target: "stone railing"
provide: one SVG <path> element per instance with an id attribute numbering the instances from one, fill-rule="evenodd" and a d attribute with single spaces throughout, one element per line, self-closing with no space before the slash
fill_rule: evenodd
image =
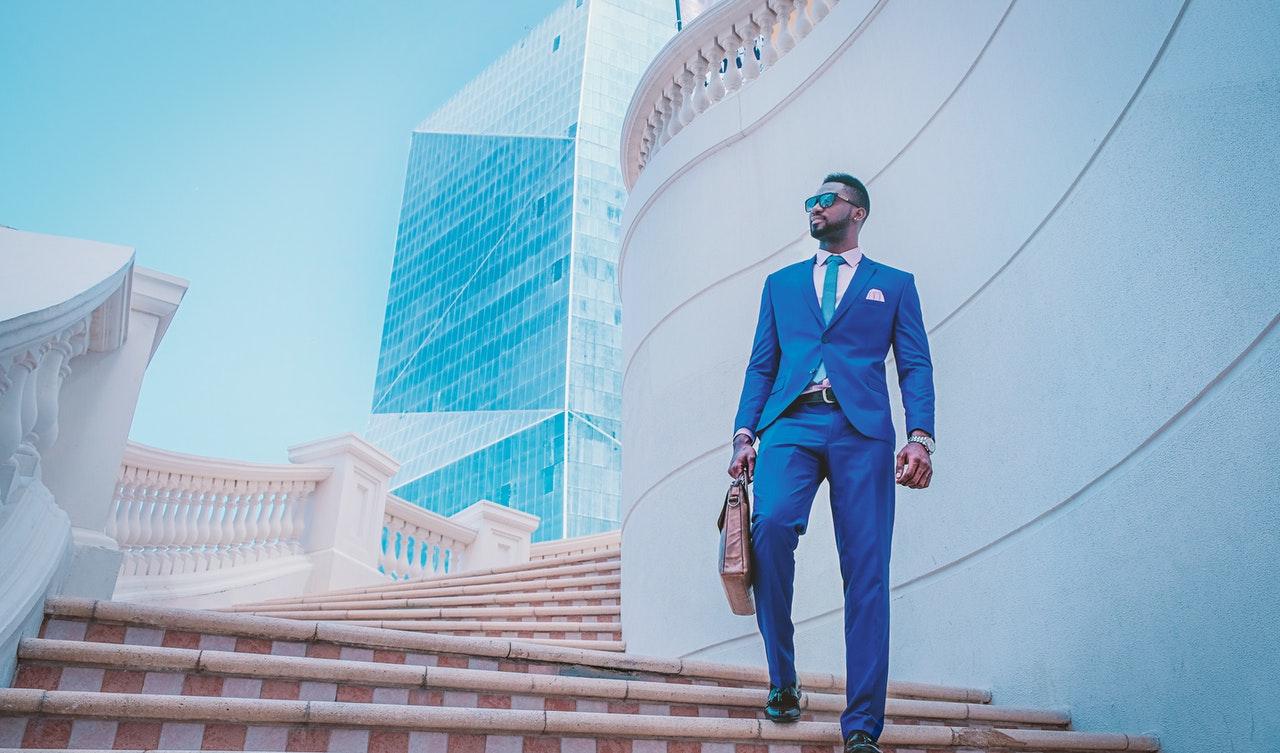
<path id="1" fill-rule="evenodd" d="M 16 642 L 38 631 L 45 596 L 57 593 L 99 597 L 110 596 L 120 555 L 113 540 L 103 532 L 113 473 L 118 464 L 144 371 L 185 291 L 185 281 L 135 266 L 132 249 L 78 239 L 32 233 L 0 226 L 0 686 L 6 685 L 12 674 Z"/>
<path id="2" fill-rule="evenodd" d="M 105 533 L 116 540 L 124 556 L 120 573 L 122 579 L 215 571 L 303 553 L 303 532 L 317 485 L 329 478 L 332 469 L 325 467 L 257 464 L 182 455 L 131 443 L 127 448 Z"/>
<path id="3" fill-rule="evenodd" d="M 669 41 L 650 64 L 634 94 L 622 125 L 621 164 L 626 185 L 632 188 L 646 163 L 673 137 L 706 110 L 748 84 L 785 55 L 826 16 L 839 0 L 724 0 L 709 8 Z"/>
<path id="4" fill-rule="evenodd" d="M 377 583 L 385 578 L 377 569 L 378 544 L 388 483 L 399 465 L 358 436 L 348 434 L 289 447 L 290 464 L 265 464 L 179 454 L 130 442 L 125 451 L 105 532 L 119 543 L 123 556 L 114 599 L 181 603 L 185 606 L 218 606 L 263 597 L 300 594 Z"/>
<path id="5" fill-rule="evenodd" d="M 467 550 L 477 537 L 476 530 L 459 524 L 446 517 L 433 513 L 393 495 L 389 495 L 386 503 L 381 551 L 378 566 L 379 571 L 397 580 L 412 580 L 461 571 L 464 565 Z"/>
<path id="6" fill-rule="evenodd" d="M 621 547 L 621 536 L 619 531 L 608 532 L 570 539 L 540 543 L 530 546 L 530 561 L 553 559 L 597 552 L 618 551 Z"/>
<path id="7" fill-rule="evenodd" d="M 410 580 L 528 561 L 530 536 L 540 523 L 538 517 L 482 500 L 447 518 L 388 494 L 389 482 L 399 464 L 358 436 L 349 434 L 290 447 L 290 464 L 264 464 L 186 455 L 128 443 L 105 530 L 124 554 L 113 598 L 208 607 L 372 585 L 389 579 Z"/>

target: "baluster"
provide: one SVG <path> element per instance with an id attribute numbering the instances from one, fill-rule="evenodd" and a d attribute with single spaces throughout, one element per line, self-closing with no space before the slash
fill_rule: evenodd
<path id="1" fill-rule="evenodd" d="M 177 499 L 180 487 L 180 476 L 175 476 L 171 478 L 171 483 L 160 500 L 163 504 L 163 512 L 158 525 L 159 533 L 159 544 L 158 557 L 161 567 L 161 574 L 171 574 L 177 571 L 176 554 L 176 546 L 177 532 L 174 518 L 178 511 Z"/>
<path id="2" fill-rule="evenodd" d="M 388 575 L 386 551 L 386 547 L 388 536 L 387 519 L 384 513 L 384 518 L 380 534 L 378 550 L 377 569 L 385 575 Z"/>
<path id="3" fill-rule="evenodd" d="M 258 484 L 259 490 L 249 495 L 245 526 L 246 532 L 245 545 L 246 555 L 248 562 L 257 562 L 263 558 L 265 548 L 263 540 L 264 531 L 263 520 L 265 512 L 271 500 L 280 490 L 280 482 L 272 481 L 264 485 Z"/>
<path id="4" fill-rule="evenodd" d="M 720 33 L 716 37 L 716 43 L 724 70 L 722 77 L 724 85 L 724 93 L 728 94 L 739 90 L 742 86 L 742 71 L 737 65 L 737 48 L 739 44 L 736 34 L 731 27 L 729 31 Z"/>
<path id="5" fill-rule="evenodd" d="M 741 71 L 741 75 L 744 85 L 758 77 L 760 72 L 759 62 L 755 56 L 756 44 L 761 32 L 761 26 L 753 16 L 748 16 L 745 20 L 734 26 L 739 38 L 744 39 L 744 48 L 743 65 Z"/>
<path id="6" fill-rule="evenodd" d="M 681 130 L 692 121 L 696 114 L 693 108 L 695 93 L 702 88 L 699 81 L 695 87 L 696 74 L 690 68 L 690 63 L 686 61 L 677 80 L 679 95 L 679 108 L 677 112 L 678 123 Z"/>
<path id="7" fill-rule="evenodd" d="M 37 365 L 36 359 L 27 352 L 13 358 L 8 364 L 7 373 L 0 368 L 0 467 L 9 466 L 8 472 L 0 472 L 0 502 L 8 495 L 17 472 L 17 464 L 14 456 L 22 442 L 24 434 L 23 419 L 23 405 L 27 382 Z"/>
<path id="8" fill-rule="evenodd" d="M 58 399 L 63 380 L 71 372 L 68 364 L 72 350 L 68 334 L 45 345 L 46 352 L 36 375 L 36 386 L 34 398 L 35 415 L 32 430 L 34 447 L 42 451 L 49 449 L 55 441 L 58 431 Z"/>
<path id="9" fill-rule="evenodd" d="M 195 528 L 195 538 L 192 544 L 192 553 L 194 561 L 194 572 L 205 572 L 211 569 L 211 563 L 216 532 L 214 517 L 216 507 L 213 502 L 212 479 L 205 477 L 193 478 L 192 503 L 196 507 Z"/>
<path id="10" fill-rule="evenodd" d="M 776 19 L 776 24 L 774 28 L 774 50 L 775 50 L 772 63 L 795 47 L 796 41 L 790 32 L 788 23 L 793 4 L 792 0 L 767 0 L 767 6 L 773 13 Z"/>
<path id="11" fill-rule="evenodd" d="M 230 548 L 234 537 L 234 483 L 228 479 L 212 478 L 211 501 L 214 506 L 210 519 L 211 533 L 210 569 L 220 569 L 231 564 Z"/>
<path id="12" fill-rule="evenodd" d="M 672 104 L 673 108 L 669 120 L 668 131 L 672 137 L 677 134 L 683 129 L 685 122 L 685 113 L 687 109 L 687 97 L 684 87 L 684 79 L 683 74 L 673 82 L 672 91 Z"/>
<path id="13" fill-rule="evenodd" d="M 409 562 L 408 578 L 412 580 L 420 580 L 427 574 L 426 559 L 430 554 L 430 534 L 422 528 L 414 526 L 412 537 L 413 550 Z"/>
<path id="14" fill-rule="evenodd" d="M 793 11 L 791 18 L 791 33 L 793 38 L 797 43 L 806 37 L 813 27 L 809 19 L 807 10 L 808 6 L 807 0 L 791 0 Z"/>
<path id="15" fill-rule="evenodd" d="M 694 76 L 693 92 L 690 98 L 692 114 L 695 117 L 705 111 L 710 105 L 707 93 L 707 77 L 712 65 L 702 50 L 698 50 L 696 59 L 692 64 L 692 72 Z"/>
<path id="16" fill-rule="evenodd" d="M 192 498 L 192 480 L 190 475 L 184 474 L 178 476 L 178 487 L 170 497 L 178 510 L 174 518 L 173 554 L 174 558 L 174 573 L 185 574 L 196 569 L 196 558 L 192 556 L 191 547 L 196 538 L 195 502 Z"/>
<path id="17" fill-rule="evenodd" d="M 151 523 L 149 515 L 153 490 L 160 482 L 161 472 L 147 469 L 145 479 L 145 484 L 140 488 L 136 500 L 130 511 L 130 527 L 134 533 L 132 547 L 138 558 L 136 575 L 147 575 L 150 559 L 146 555 L 146 548 L 149 543 L 151 532 Z"/>
<path id="18" fill-rule="evenodd" d="M 649 148 L 648 155 L 650 158 L 658 152 L 661 146 L 659 142 L 659 115 L 656 105 L 646 120 L 646 135 Z"/>
<path id="19" fill-rule="evenodd" d="M 828 0 L 811 0 L 810 5 L 810 14 L 813 24 L 815 25 L 828 15 L 834 3 L 829 3 Z"/>
<path id="20" fill-rule="evenodd" d="M 671 135 L 668 130 L 671 117 L 672 108 L 671 98 L 668 91 L 664 90 L 658 102 L 655 107 L 657 118 L 655 125 L 657 137 L 657 142 L 660 147 L 665 145 L 669 140 Z"/>
<path id="21" fill-rule="evenodd" d="M 392 565 L 389 573 L 398 581 L 407 572 L 405 554 L 403 547 L 403 534 L 406 522 L 399 518 L 393 518 L 388 523 L 389 532 L 387 545 Z"/>
<path id="22" fill-rule="evenodd" d="M 718 43 L 714 41 L 703 50 L 699 54 L 710 62 L 709 80 L 705 92 L 709 106 L 719 102 L 726 94 L 725 86 L 720 73 L 720 68 L 723 56 Z"/>
<path id="23" fill-rule="evenodd" d="M 264 537 L 264 545 L 270 558 L 281 556 L 287 552 L 287 546 L 282 538 L 283 515 L 286 504 L 296 492 L 299 485 L 297 482 L 289 482 L 284 485 L 282 490 L 274 496 L 266 522 Z"/>
<path id="24" fill-rule="evenodd" d="M 235 481 L 230 492 L 231 500 L 232 518 L 230 527 L 231 537 L 229 553 L 231 557 L 231 566 L 237 566 L 245 563 L 245 544 L 247 536 L 246 516 L 250 502 L 250 497 L 257 489 L 257 484 L 252 482 Z"/>
<path id="25" fill-rule="evenodd" d="M 778 13 L 774 8 L 772 3 L 766 3 L 763 7 L 752 14 L 754 19 L 760 24 L 763 39 L 760 43 L 761 47 L 761 56 L 760 63 L 762 72 L 772 66 L 778 60 L 777 38 L 779 23 Z"/>

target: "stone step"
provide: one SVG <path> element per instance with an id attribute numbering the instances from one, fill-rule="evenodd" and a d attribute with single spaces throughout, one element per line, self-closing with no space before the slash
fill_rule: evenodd
<path id="1" fill-rule="evenodd" d="M 455 636 L 516 639 L 521 640 L 595 641 L 600 642 L 610 641 L 621 644 L 621 628 L 619 623 L 555 622 L 534 621 L 528 622 L 420 620 L 347 620 L 334 623 L 354 626 Z"/>
<path id="2" fill-rule="evenodd" d="M 620 558 L 616 553 L 602 557 L 599 552 L 578 557 L 523 564 L 411 581 L 399 581 L 375 586 L 350 588 L 331 591 L 326 595 L 347 596 L 358 594 L 393 593 L 405 590 L 430 589 L 489 583 L 515 583 L 523 581 L 560 578 L 574 575 L 611 572 L 620 570 L 621 564 Z M 309 597 L 288 597 L 259 601 L 257 605 L 296 603 Z"/>
<path id="3" fill-rule="evenodd" d="M 408 655 L 429 654 L 442 666 L 520 672 L 573 673 L 638 680 L 731 687 L 768 687 L 768 675 L 763 668 L 676 658 L 657 658 L 534 643 L 524 640 L 471 638 L 371 628 L 319 621 L 290 620 L 210 611 L 171 608 L 69 597 L 57 597 L 46 600 L 46 620 L 41 630 L 41 638 L 169 647 L 396 663 L 406 663 Z M 891 680 L 888 691 L 892 697 L 989 704 L 991 697 L 987 690 Z M 802 672 L 799 680 L 808 692 L 844 693 L 844 677 L 826 673 Z"/>
<path id="4" fill-rule="evenodd" d="M 597 712 L 718 718 L 759 718 L 768 692 L 762 688 L 737 688 L 476 669 L 462 669 L 435 665 L 431 656 L 406 657 L 406 665 L 358 661 L 36 639 L 22 641 L 14 687 L 48 690 L 139 693 L 273 699 L 402 703 L 424 705 Z M 887 716 L 893 723 L 1014 728 L 1066 729 L 1071 720 L 1065 712 L 946 702 L 893 699 L 888 700 Z M 808 693 L 804 694 L 805 721 L 837 721 L 846 703 L 842 694 Z"/>
<path id="5" fill-rule="evenodd" d="M 620 585 L 620 575 L 616 573 L 609 575 L 588 575 L 557 579 L 546 579 L 513 583 L 485 583 L 443 588 L 426 588 L 419 590 L 410 589 L 394 593 L 351 595 L 316 595 L 305 597 L 305 602 L 300 600 L 293 603 L 321 604 L 354 601 L 410 599 L 493 594 L 518 594 L 531 596 L 554 593 L 592 594 L 605 591 L 617 590 Z M 272 605 L 258 604 L 254 605 L 237 605 L 235 611 L 251 611 Z"/>
<path id="6" fill-rule="evenodd" d="M 619 606 L 555 606 L 525 607 L 495 605 L 489 606 L 354 609 L 342 610 L 333 609 L 323 610 L 256 611 L 252 613 L 262 616 L 320 620 L 394 620 L 399 619 L 422 620 L 434 619 L 457 620 L 461 619 L 504 620 L 511 621 L 555 617 L 577 622 L 590 622 L 599 617 L 615 623 L 621 611 Z"/>
<path id="7" fill-rule="evenodd" d="M 315 750 L 380 753 L 393 750 L 514 752 L 643 751 L 674 753 L 741 753 L 738 745 L 759 746 L 748 750 L 780 753 L 804 746 L 810 751 L 836 751 L 840 739 L 839 724 L 814 722 L 778 725 L 753 719 L 716 719 L 582 712 L 447 708 L 390 704 L 248 699 L 11 689 L 0 690 L 0 746 L 57 749 L 70 747 L 132 749 Z M 890 725 L 886 725 L 880 741 L 886 753 L 916 750 L 995 753 L 1001 751 L 1104 753 L 1159 750 L 1154 737 L 1042 730 L 986 729 L 929 725 Z"/>
<path id="8" fill-rule="evenodd" d="M 238 612 L 248 612 L 257 614 L 326 610 L 401 608 L 443 608 L 459 606 L 555 606 L 559 605 L 576 606 L 620 606 L 620 590 L 615 589 L 579 591 L 521 591 L 434 597 L 381 599 L 358 599 L 353 601 L 307 602 L 266 606 L 242 605 L 224 608 L 217 611 Z"/>

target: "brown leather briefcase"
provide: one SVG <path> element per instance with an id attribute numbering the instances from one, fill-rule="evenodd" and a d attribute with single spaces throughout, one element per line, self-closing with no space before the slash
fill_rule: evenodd
<path id="1" fill-rule="evenodd" d="M 751 615 L 755 613 L 751 587 L 752 578 L 750 536 L 751 514 L 747 479 L 745 474 L 731 482 L 718 522 L 720 531 L 719 566 L 722 583 L 732 611 L 735 615 Z"/>

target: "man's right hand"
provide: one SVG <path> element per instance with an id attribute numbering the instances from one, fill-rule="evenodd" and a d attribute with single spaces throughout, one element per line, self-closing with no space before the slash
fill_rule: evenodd
<path id="1" fill-rule="evenodd" d="M 727 473 L 734 479 L 741 477 L 745 471 L 747 481 L 750 482 L 753 478 L 757 454 L 752 440 L 744 434 L 740 434 L 735 437 L 733 442 L 734 454 Z"/>

